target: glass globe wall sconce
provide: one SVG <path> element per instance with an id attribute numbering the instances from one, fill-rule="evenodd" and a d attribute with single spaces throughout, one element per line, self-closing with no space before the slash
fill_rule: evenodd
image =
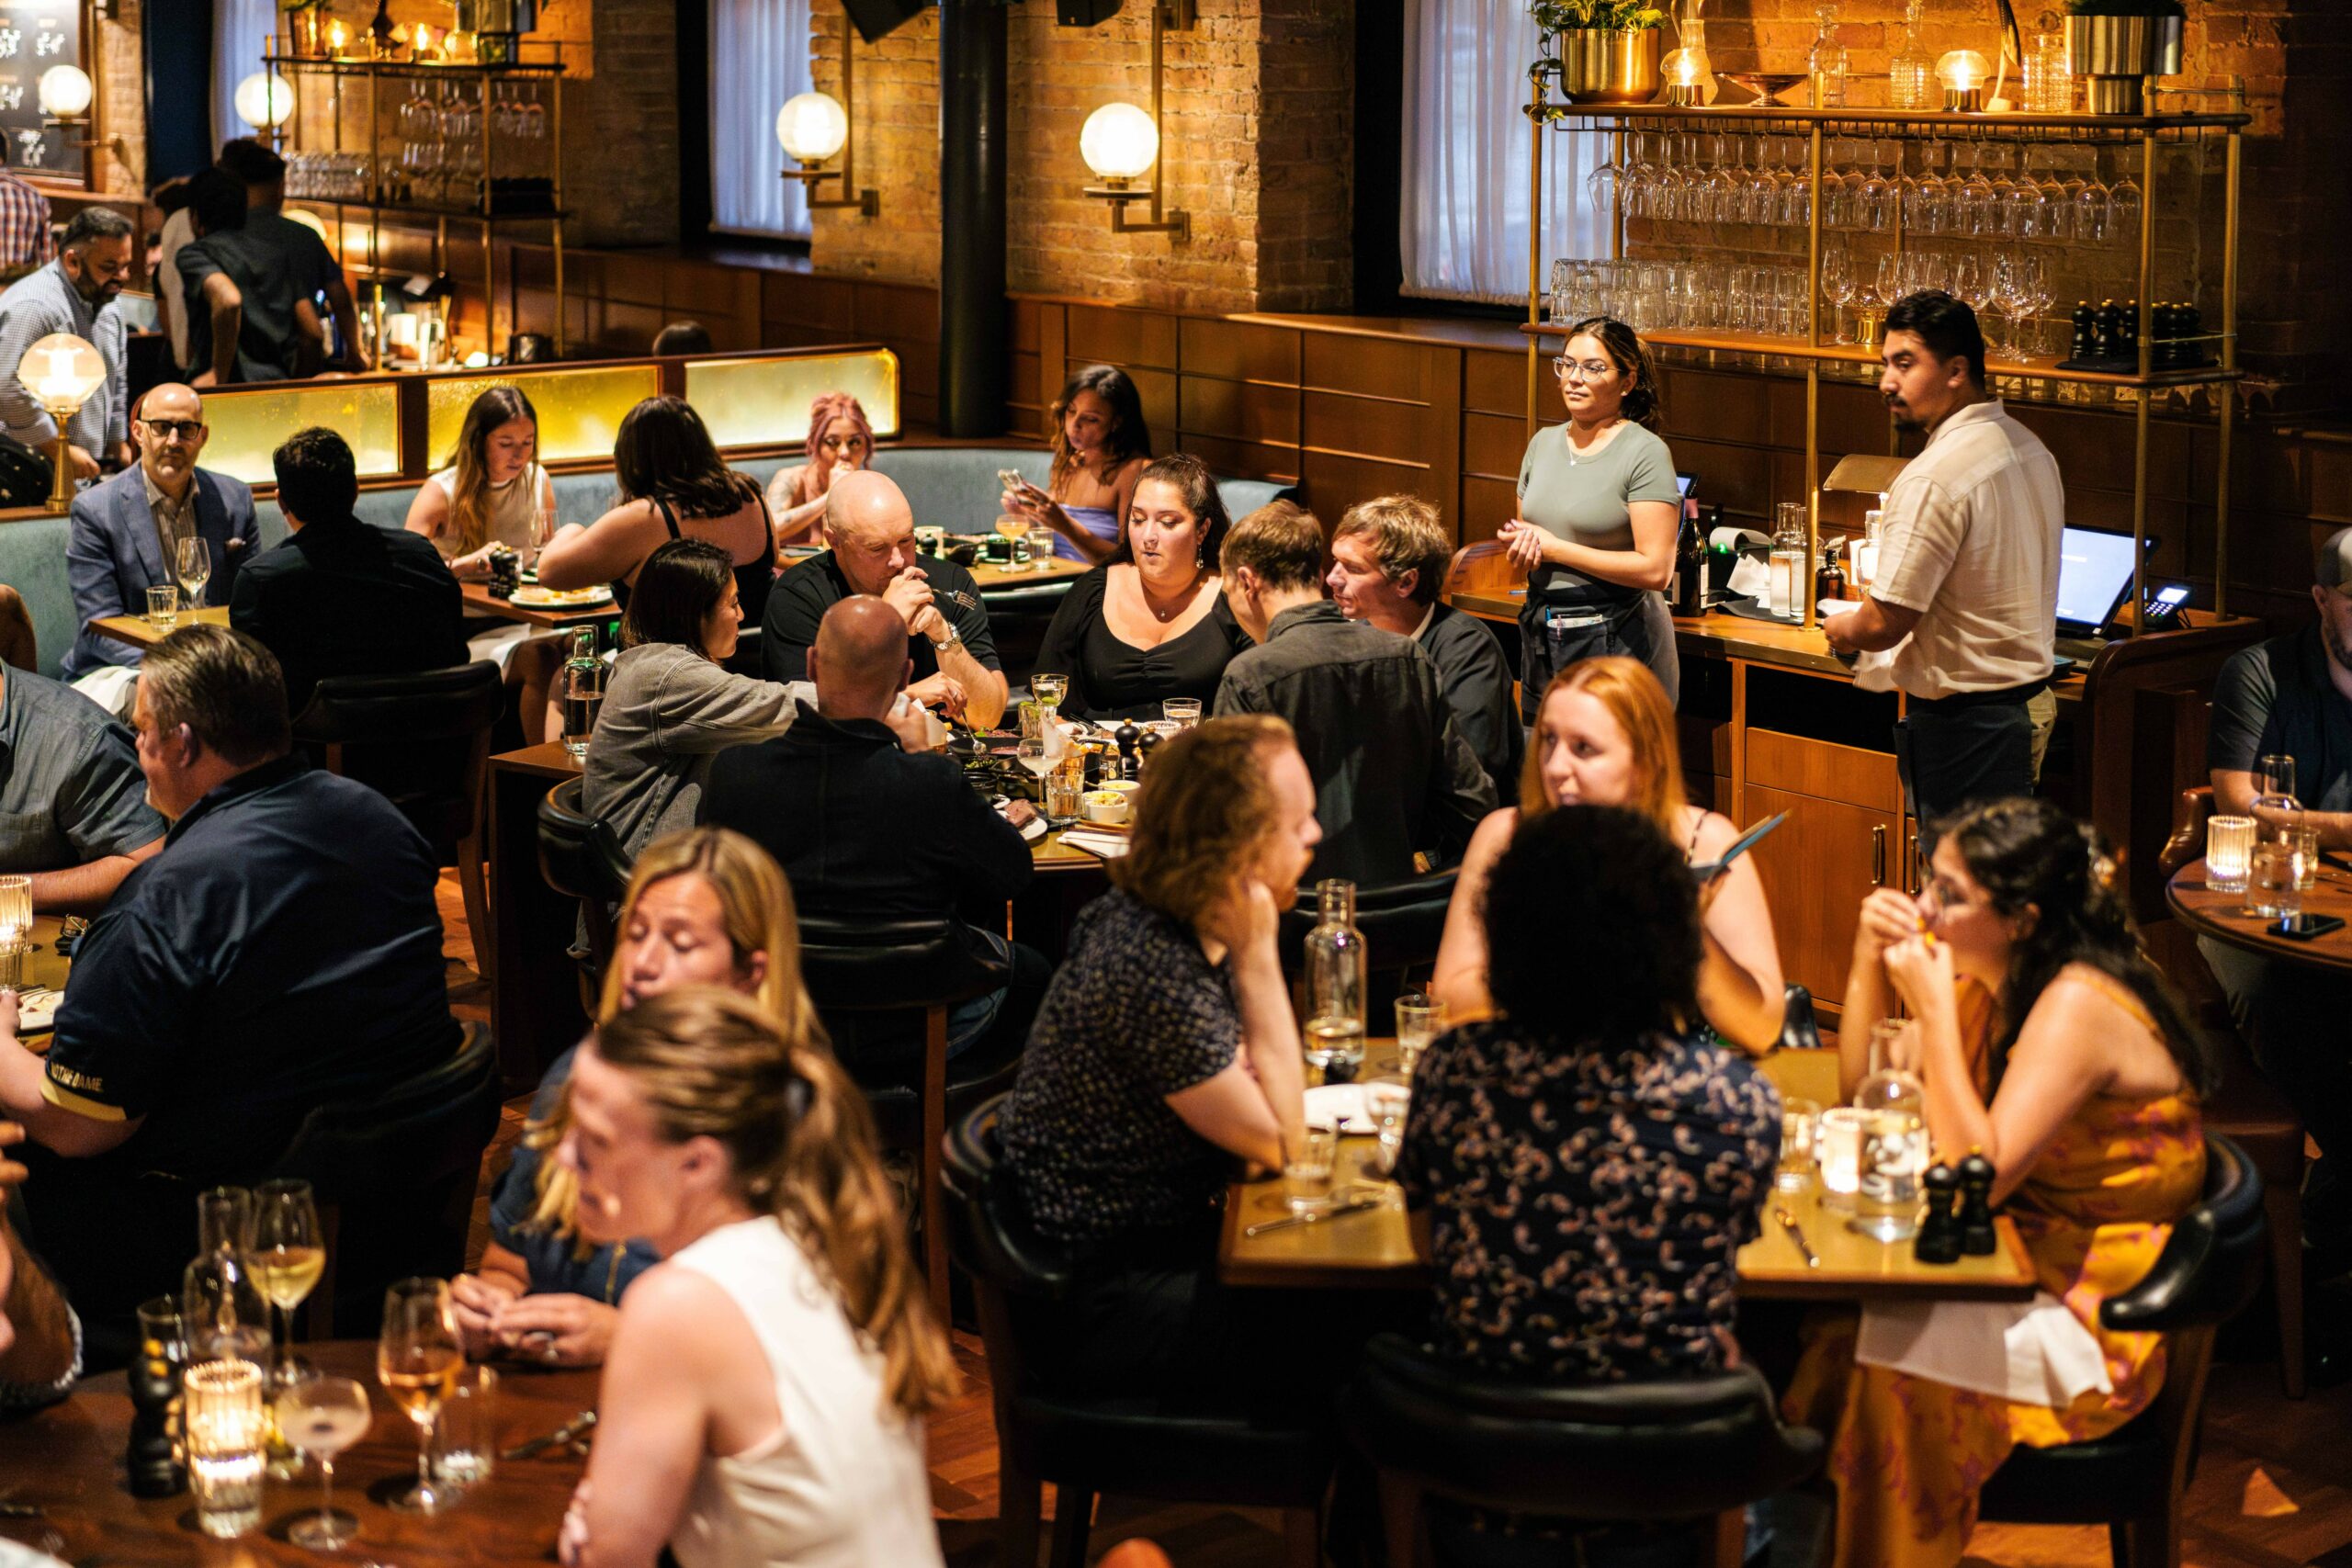
<path id="1" fill-rule="evenodd" d="M 784 170 L 782 178 L 806 184 L 808 206 L 811 210 L 854 209 L 869 220 L 878 215 L 878 192 L 855 186 L 850 118 L 854 105 L 854 73 L 855 40 L 844 5 L 842 65 L 842 99 L 814 91 L 795 96 L 781 107 L 774 128 L 781 148 L 799 166 Z M 824 181 L 840 180 L 842 196 L 827 197 L 818 194 Z M 841 161 L 838 169 L 827 166 L 837 155 Z"/>
<path id="2" fill-rule="evenodd" d="M 51 453 L 53 469 L 52 489 L 46 509 L 56 515 L 69 512 L 74 492 L 68 426 L 84 403 L 105 384 L 107 367 L 98 350 L 89 342 L 71 333 L 47 334 L 26 348 L 15 373 L 23 387 L 32 394 L 57 428 Z"/>
<path id="3" fill-rule="evenodd" d="M 1150 107 L 1148 111 L 1124 102 L 1108 103 L 1091 114 L 1080 131 L 1080 152 L 1099 183 L 1086 186 L 1083 194 L 1110 204 L 1114 233 L 1169 232 L 1176 243 L 1190 239 L 1189 213 L 1163 210 L 1161 130 L 1163 120 L 1163 36 L 1168 29 L 1189 30 L 1194 23 L 1193 0 L 1158 0 L 1151 8 L 1150 56 Z M 1131 204 L 1148 203 L 1148 217 L 1139 220 L 1127 216 Z"/>
<path id="4" fill-rule="evenodd" d="M 119 136 L 100 140 L 95 133 L 93 117 L 95 85 L 89 75 L 76 65 L 62 63 L 46 70 L 38 79 L 36 94 L 44 130 L 64 133 L 66 144 L 85 151 L 105 145 L 128 163 L 127 149 Z"/>
<path id="5" fill-rule="evenodd" d="M 266 70 L 246 75 L 238 85 L 233 95 L 233 107 L 239 118 L 259 137 L 266 137 L 274 146 L 282 139 L 283 128 L 295 113 L 296 100 L 292 85 L 274 71 Z"/>

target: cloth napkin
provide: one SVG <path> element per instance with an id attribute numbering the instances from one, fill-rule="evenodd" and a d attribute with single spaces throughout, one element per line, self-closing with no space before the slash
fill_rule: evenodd
<path id="1" fill-rule="evenodd" d="M 1864 1304 L 1857 1347 L 1856 1361 L 2022 1404 L 2064 1409 L 2086 1390 L 2113 1391 L 2099 1342 L 2056 1297 L 2041 1291 L 2027 1303 L 1939 1302 Z"/>

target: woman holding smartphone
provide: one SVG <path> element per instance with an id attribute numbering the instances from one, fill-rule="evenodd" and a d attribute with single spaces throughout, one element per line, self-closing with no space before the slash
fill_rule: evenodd
<path id="1" fill-rule="evenodd" d="M 1046 490 L 1023 480 L 1005 490 L 1003 507 L 1053 531 L 1056 557 L 1098 564 L 1114 557 L 1125 536 L 1125 525 L 1143 468 L 1152 457 L 1151 436 L 1134 382 L 1117 367 L 1099 365 L 1083 369 L 1070 378 L 1052 408 L 1053 460 Z"/>
<path id="2" fill-rule="evenodd" d="M 1494 1010 L 1487 976 L 1488 953 L 1481 916 L 1489 874 L 1522 821 L 1571 804 L 1628 807 L 1649 816 L 1694 867 L 1716 863 L 1742 836 L 1729 818 L 1688 802 L 1671 708 L 1656 677 L 1639 660 L 1622 655 L 1582 660 L 1554 676 L 1540 702 L 1535 735 L 1522 774 L 1521 806 L 1488 815 L 1471 839 L 1450 906 L 1430 990 L 1462 1021 Z M 1730 1044 L 1759 1055 L 1779 1039 L 1786 998 L 1771 918 L 1752 855 L 1743 853 L 1698 889 L 1702 954 L 1696 989 L 1702 1016 Z"/>

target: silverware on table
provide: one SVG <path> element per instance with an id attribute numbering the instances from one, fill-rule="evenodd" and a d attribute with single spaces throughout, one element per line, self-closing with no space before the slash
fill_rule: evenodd
<path id="1" fill-rule="evenodd" d="M 1776 1206 L 1774 1213 L 1777 1221 L 1787 1234 L 1804 1259 L 1808 1269 L 1819 1269 L 1820 1259 L 1809 1244 L 1801 1227 L 1786 1206 Z"/>
<path id="2" fill-rule="evenodd" d="M 529 1439 L 504 1451 L 500 1457 L 509 1461 L 529 1458 L 548 1450 L 574 1443 L 595 1427 L 599 1416 L 594 1409 L 582 1410 L 553 1432 Z"/>
<path id="3" fill-rule="evenodd" d="M 1383 1201 L 1382 1195 L 1376 1194 L 1337 1204 L 1326 1210 L 1297 1214 L 1249 1225 L 1243 1231 L 1244 1237 L 1253 1239 L 1265 1234 L 1293 1226 L 1318 1223 L 1349 1214 L 1380 1207 Z"/>

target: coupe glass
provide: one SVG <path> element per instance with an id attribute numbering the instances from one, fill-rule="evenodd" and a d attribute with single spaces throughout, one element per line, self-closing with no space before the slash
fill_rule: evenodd
<path id="1" fill-rule="evenodd" d="M 367 1389 L 354 1379 L 315 1376 L 294 1384 L 278 1396 L 275 1404 L 276 1424 L 286 1440 L 318 1461 L 322 1485 L 321 1506 L 317 1513 L 298 1517 L 289 1526 L 288 1540 L 308 1551 L 337 1551 L 356 1535 L 357 1519 L 333 1507 L 334 1458 L 366 1437 L 372 1425 L 372 1409 Z"/>

